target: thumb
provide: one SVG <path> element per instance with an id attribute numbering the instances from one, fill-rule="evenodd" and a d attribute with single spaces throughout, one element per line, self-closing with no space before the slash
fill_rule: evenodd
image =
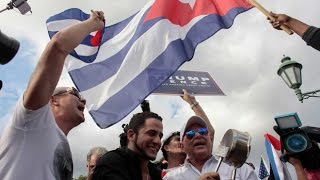
<path id="1" fill-rule="evenodd" d="M 278 14 L 274 13 L 275 12 L 270 11 L 270 15 L 276 17 L 278 17 Z"/>
<path id="2" fill-rule="evenodd" d="M 184 94 L 188 93 L 186 89 L 182 89 L 182 90 Z"/>

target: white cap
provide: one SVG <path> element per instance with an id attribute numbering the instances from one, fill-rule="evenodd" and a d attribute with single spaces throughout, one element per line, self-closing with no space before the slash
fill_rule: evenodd
<path id="1" fill-rule="evenodd" d="M 189 118 L 187 122 L 183 125 L 181 130 L 180 133 L 180 141 L 182 141 L 182 139 L 185 133 L 186 129 L 190 126 L 194 124 L 198 124 L 203 127 L 207 128 L 207 124 L 205 122 L 201 117 L 197 116 L 193 116 Z"/>

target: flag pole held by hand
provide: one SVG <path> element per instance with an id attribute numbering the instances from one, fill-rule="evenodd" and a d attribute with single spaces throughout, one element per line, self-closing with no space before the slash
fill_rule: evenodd
<path id="1" fill-rule="evenodd" d="M 94 11 L 92 10 L 90 11 L 98 17 L 101 17 Z"/>
<path id="2" fill-rule="evenodd" d="M 271 14 L 262 6 L 257 2 L 254 0 L 247 0 L 247 1 L 259 10 L 265 15 L 272 20 L 276 19 L 275 18 L 271 16 Z M 294 33 L 293 32 L 291 29 L 284 25 L 282 25 L 279 27 L 290 35 Z"/>

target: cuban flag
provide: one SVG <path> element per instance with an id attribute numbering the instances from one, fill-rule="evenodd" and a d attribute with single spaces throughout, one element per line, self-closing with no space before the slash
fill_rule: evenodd
<path id="1" fill-rule="evenodd" d="M 104 28 L 101 34 L 100 44 L 92 43 L 92 39 L 97 32 L 90 34 L 70 55 L 66 60 L 65 64 L 69 74 L 78 89 L 86 99 L 89 112 L 99 127 L 106 128 L 120 121 L 136 107 L 154 90 L 181 66 L 185 62 L 191 60 L 194 54 L 197 45 L 210 37 L 222 28 L 226 29 L 232 26 L 235 17 L 239 14 L 246 11 L 252 7 L 246 0 L 155 0 L 148 3 L 138 12 L 132 16 L 116 24 Z M 50 38 L 60 30 L 75 23 L 88 19 L 89 15 L 78 9 L 73 8 L 51 17 L 47 21 L 47 27 Z"/>
<path id="2" fill-rule="evenodd" d="M 271 168 L 273 172 L 274 178 L 277 180 L 290 180 L 292 179 L 286 165 L 283 161 L 280 160 L 281 152 L 281 145 L 280 141 L 271 135 L 270 134 L 266 134 L 264 135 L 265 139 L 265 145 L 266 149 L 270 164 L 271 164 Z"/>

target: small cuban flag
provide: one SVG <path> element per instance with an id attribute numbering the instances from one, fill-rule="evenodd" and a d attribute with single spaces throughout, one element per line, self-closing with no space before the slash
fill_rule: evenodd
<path id="1" fill-rule="evenodd" d="M 261 158 L 259 170 L 259 178 L 262 179 L 263 179 L 269 176 L 269 172 L 267 168 L 266 164 L 262 156 L 261 157 Z"/>

